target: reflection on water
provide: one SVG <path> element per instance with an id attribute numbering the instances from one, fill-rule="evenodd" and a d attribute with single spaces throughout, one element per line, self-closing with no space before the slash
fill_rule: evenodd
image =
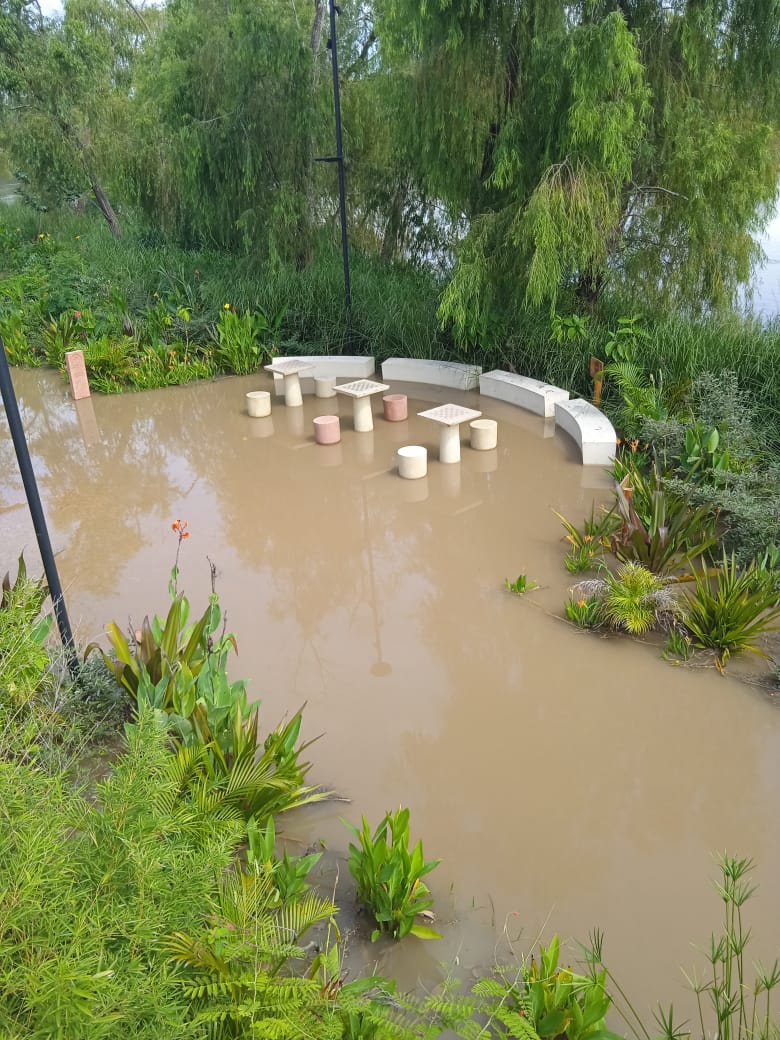
<path id="1" fill-rule="evenodd" d="M 167 579 L 176 547 L 170 520 L 187 518 L 191 533 L 182 561 L 181 581 L 197 611 L 209 592 L 207 553 L 219 568 L 219 589 L 241 652 L 233 671 L 249 678 L 267 726 L 306 701 L 305 731 L 324 734 L 313 750 L 315 780 L 352 799 L 352 806 L 317 806 L 286 823 L 285 834 L 306 844 L 321 835 L 340 866 L 343 900 L 347 838 L 338 816 L 376 820 L 390 807 L 410 805 L 415 837 L 423 836 L 427 855 L 444 861 L 431 880 L 445 937 L 441 943 L 353 948 L 409 982 L 437 977 L 439 960 L 458 958 L 462 970 L 489 962 L 506 923 L 529 944 L 540 930 L 585 938 L 594 925 L 606 930 L 606 951 L 624 986 L 646 1007 L 660 998 L 683 1005 L 678 965 L 692 966 L 691 941 L 704 942 L 721 911 L 706 879 L 714 874 L 711 852 L 726 849 L 756 858 L 760 866 L 755 955 L 774 958 L 779 897 L 769 884 L 780 868 L 780 837 L 769 825 L 780 780 L 780 717 L 757 694 L 712 670 L 675 668 L 661 661 L 656 647 L 577 632 L 558 618 L 568 585 L 553 508 L 579 521 L 604 489 L 602 474 L 579 467 L 573 443 L 546 435 L 542 422 L 497 402 L 482 406 L 501 425 L 498 449 L 480 455 L 465 446 L 459 467 L 437 463 L 437 433 L 415 413 L 451 395 L 433 390 L 410 402 L 407 424 L 377 422 L 373 435 L 356 435 L 344 410 L 340 445 L 313 445 L 311 418 L 339 409 L 339 401 L 306 398 L 304 409 L 287 410 L 277 397 L 269 420 L 250 419 L 243 411 L 246 391 L 271 385 L 264 376 L 92 400 L 90 412 L 77 411 L 56 375 L 29 371 L 13 373 L 71 612 L 82 640 L 92 639 L 113 618 L 121 624 L 165 607 Z M 12 565 L 23 544 L 34 566 L 35 545 L 7 431 L 0 422 L 0 572 Z M 402 482 L 393 467 L 399 436 L 429 448 L 429 477 Z M 506 595 L 502 582 L 524 572 L 544 587 L 523 598 Z"/>

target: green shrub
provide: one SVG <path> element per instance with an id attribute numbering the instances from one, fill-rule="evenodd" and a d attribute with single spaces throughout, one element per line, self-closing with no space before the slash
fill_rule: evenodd
<path id="1" fill-rule="evenodd" d="M 110 777 L 97 788 L 97 803 L 88 802 L 70 789 L 63 778 L 15 761 L 0 761 L 0 890 L 4 891 L 3 942 L 0 946 L 0 1034 L 36 1038 L 64 1037 L 86 1040 L 115 1036 L 118 1027 L 137 1037 L 184 1037 L 189 1003 L 182 993 L 177 975 L 160 949 L 160 939 L 167 933 L 199 927 L 219 877 L 231 863 L 238 835 L 229 825 L 200 820 L 196 829 L 187 808 L 169 808 L 176 781 L 169 773 L 170 754 L 151 717 L 144 718 Z"/>
<path id="2" fill-rule="evenodd" d="M 416 922 L 416 917 L 434 903 L 422 878 L 433 870 L 440 861 L 424 861 L 422 841 L 409 851 L 409 809 L 399 809 L 394 813 L 387 813 L 372 835 L 367 819 L 363 816 L 361 830 L 343 821 L 353 835 L 359 842 L 359 846 L 349 842 L 349 870 L 356 882 L 358 899 L 372 914 L 378 926 L 372 934 L 372 942 L 386 931 L 399 940 L 410 933 L 424 939 L 440 938 L 432 928 Z"/>
<path id="3" fill-rule="evenodd" d="M 496 1035 L 531 1040 L 554 1040 L 560 1036 L 568 1040 L 617 1040 L 616 1036 L 607 1030 L 605 1017 L 613 1001 L 606 989 L 607 970 L 586 975 L 560 965 L 560 942 L 556 934 L 547 947 L 540 945 L 538 962 L 534 957 L 523 961 L 520 971 L 498 970 L 493 978 L 485 978 L 476 983 L 472 992 L 481 999 L 480 1011 L 493 1021 Z"/>
<path id="4" fill-rule="evenodd" d="M 42 685 L 49 681 L 48 667 L 49 658 L 44 644 L 51 625 L 51 615 L 38 620 L 41 609 L 49 593 L 44 578 L 35 581 L 28 578 L 24 559 L 22 554 L 18 561 L 18 573 L 13 585 L 7 573 L 2 582 L 2 595 L 0 599 L 0 712 L 13 711 L 25 707 Z"/>

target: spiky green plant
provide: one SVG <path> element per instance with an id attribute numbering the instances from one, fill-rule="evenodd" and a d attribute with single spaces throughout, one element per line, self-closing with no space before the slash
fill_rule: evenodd
<path id="1" fill-rule="evenodd" d="M 704 568 L 695 569 L 695 586 L 685 608 L 684 622 L 697 647 L 717 650 L 717 666 L 722 670 L 731 655 L 746 652 L 767 656 L 758 644 L 759 637 L 768 631 L 777 630 L 780 612 L 776 591 L 752 562 L 747 568 L 739 568 L 734 552 L 729 556 L 724 551 L 721 565 L 714 573 Z"/>
<path id="2" fill-rule="evenodd" d="M 630 562 L 620 566 L 615 574 L 604 568 L 600 577 L 580 583 L 572 590 L 573 596 L 587 600 L 596 597 L 600 602 L 600 618 L 613 628 L 635 634 L 642 634 L 654 628 L 667 628 L 680 615 L 680 608 L 677 584 L 674 580 L 658 576 L 639 564 Z"/>

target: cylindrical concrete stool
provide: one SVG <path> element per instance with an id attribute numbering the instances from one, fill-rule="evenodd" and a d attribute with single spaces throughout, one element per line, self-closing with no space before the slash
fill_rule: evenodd
<path id="1" fill-rule="evenodd" d="M 391 394 L 383 397 L 384 419 L 391 422 L 399 422 L 407 419 L 407 396 L 400 394 Z"/>
<path id="2" fill-rule="evenodd" d="M 246 394 L 248 414 L 253 417 L 263 417 L 271 414 L 271 396 L 269 391 L 253 391 Z"/>
<path id="3" fill-rule="evenodd" d="M 420 446 L 413 445 L 400 448 L 397 453 L 398 472 L 401 477 L 407 479 L 418 479 L 427 475 L 427 448 Z"/>
<path id="4" fill-rule="evenodd" d="M 497 445 L 497 421 L 489 419 L 476 419 L 470 423 L 470 442 L 472 449 L 480 451 L 486 451 L 494 449 Z"/>
<path id="5" fill-rule="evenodd" d="M 315 387 L 315 396 L 318 398 L 331 398 L 336 396 L 335 386 L 336 384 L 336 377 L 315 377 L 314 381 Z"/>
<path id="6" fill-rule="evenodd" d="M 330 415 L 316 417 L 313 419 L 313 423 L 315 442 L 321 445 L 328 445 L 340 442 L 340 421 L 338 416 Z"/>

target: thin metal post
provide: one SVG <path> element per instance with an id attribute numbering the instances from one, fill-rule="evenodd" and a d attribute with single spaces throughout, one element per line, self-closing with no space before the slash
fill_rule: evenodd
<path id="1" fill-rule="evenodd" d="M 330 28 L 330 35 L 329 46 L 331 50 L 336 132 L 336 160 L 338 168 L 341 232 L 344 278 L 345 306 L 348 314 L 351 309 L 351 292 L 346 213 L 344 162 L 340 100 L 338 62 L 336 32 L 336 14 L 340 12 L 334 0 L 329 0 Z"/>
<path id="2" fill-rule="evenodd" d="M 3 342 L 0 336 L 0 394 L 4 405 L 39 549 L 61 639 L 65 650 L 68 669 L 74 679 L 78 676 L 80 667 L 51 543 L 33 469 Z"/>

